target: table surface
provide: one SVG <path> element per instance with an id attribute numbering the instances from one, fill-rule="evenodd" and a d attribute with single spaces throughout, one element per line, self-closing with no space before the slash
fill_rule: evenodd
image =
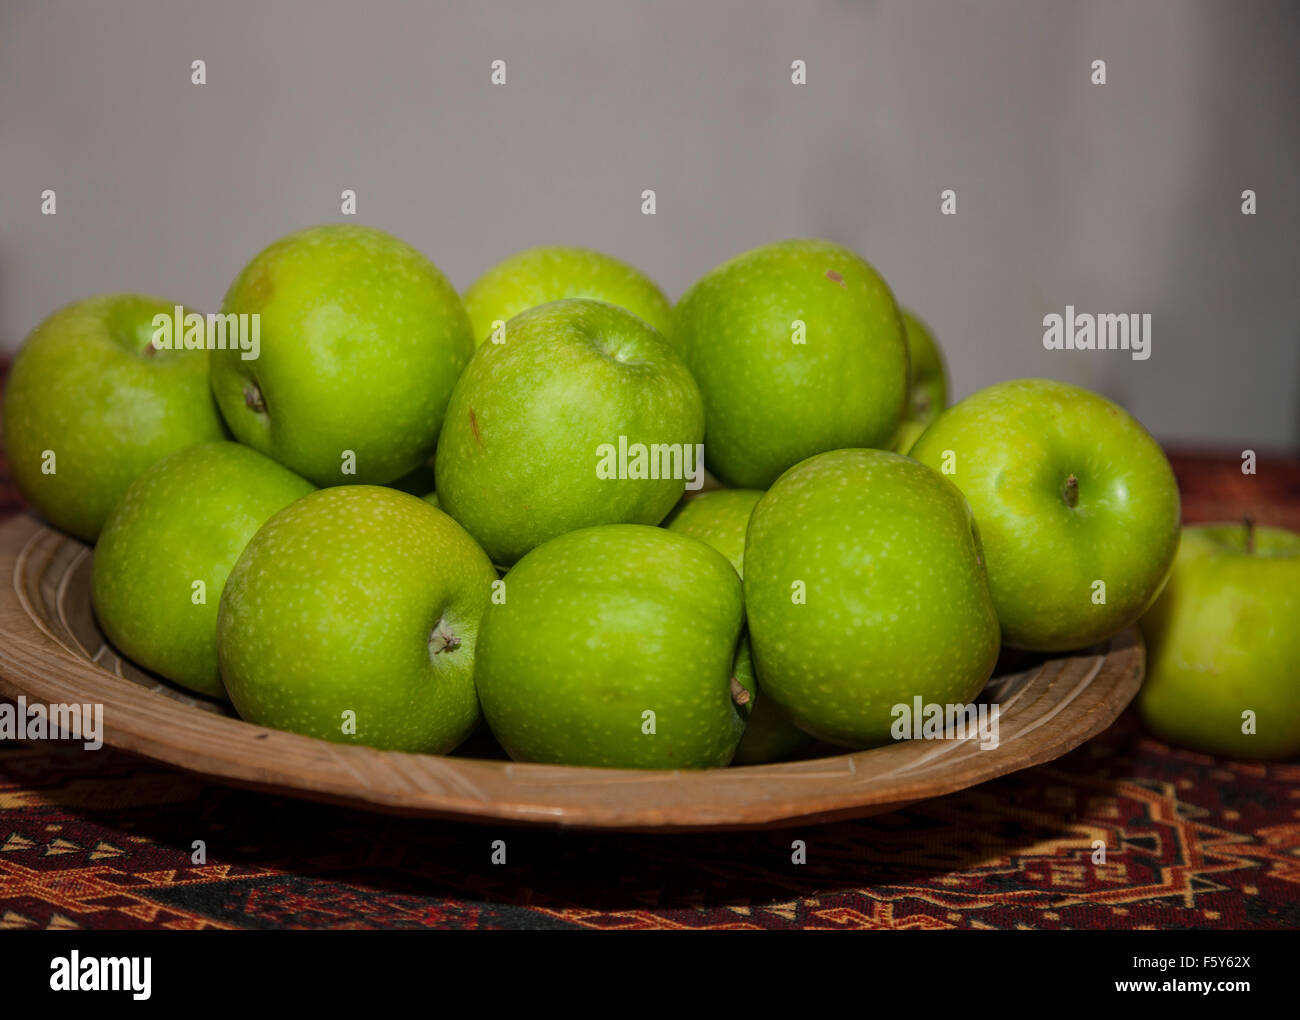
<path id="1" fill-rule="evenodd" d="M 91 755 L 68 743 L 0 743 L 0 929 L 49 928 L 828 928 L 1300 928 L 1300 764 L 1239 763 L 1171 748 L 1142 734 L 1131 709 L 1108 732 L 1052 763 L 892 814 L 855 822 L 750 833 L 655 836 L 552 831 L 397 819 L 226 788 L 106 748 Z M 1187 521 L 1234 519 L 1251 511 L 1262 521 L 1300 529 L 1300 461 L 1261 455 L 1255 476 L 1242 475 L 1239 451 L 1174 451 Z M 23 509 L 0 460 L 0 517 Z M 505 863 L 491 861 L 496 840 L 505 840 Z M 806 863 L 793 863 L 795 840 L 806 846 Z"/>

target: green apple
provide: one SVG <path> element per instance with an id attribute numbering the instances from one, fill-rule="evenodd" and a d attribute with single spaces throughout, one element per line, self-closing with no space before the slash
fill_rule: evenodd
<path id="1" fill-rule="evenodd" d="M 763 494 L 762 490 L 717 489 L 695 495 L 687 495 L 663 522 L 665 528 L 703 540 L 726 556 L 738 573 L 743 576 L 743 558 L 746 529 L 754 507 Z"/>
<path id="2" fill-rule="evenodd" d="M 718 489 L 685 498 L 664 523 L 664 527 L 706 542 L 726 557 L 742 578 L 746 530 L 754 507 L 763 495 L 763 491 Z M 740 709 L 746 720 L 745 730 L 733 760 L 733 764 L 755 764 L 787 758 L 812 742 L 811 738 L 793 724 L 773 699 L 763 696 L 755 678 L 748 638 L 741 639 L 732 673 L 752 697 Z"/>
<path id="3" fill-rule="evenodd" d="M 928 327 L 910 311 L 902 309 L 909 353 L 910 371 L 910 396 L 903 420 L 890 447 L 896 452 L 906 454 L 924 429 L 940 415 L 947 405 L 948 383 L 946 368 L 940 347 Z"/>
<path id="4" fill-rule="evenodd" d="M 925 424 L 910 420 L 904 420 L 900 425 L 891 446 L 892 451 L 902 454 L 909 454 L 917 441 L 927 428 Z"/>
<path id="5" fill-rule="evenodd" d="M 93 605 L 103 631 L 118 650 L 140 665 L 201 694 L 224 698 L 216 651 L 217 611 L 227 576 L 250 539 L 271 515 L 315 489 L 310 483 L 248 447 L 225 441 L 193 445 L 156 463 L 135 480 L 109 516 L 96 546 L 92 574 Z"/>
<path id="6" fill-rule="evenodd" d="M 945 473 L 965 494 L 980 524 L 991 588 L 1007 645 L 1039 651 L 1069 650 L 1102 641 L 1137 620 L 1157 596 L 1174 560 L 1180 529 L 1180 502 L 1174 475 L 1160 447 L 1132 416 L 1107 399 L 1076 386 L 1045 380 L 1015 380 L 991 386 L 958 403 L 930 425 L 909 453 L 913 458 Z"/>
<path id="7" fill-rule="evenodd" d="M 793 724 L 788 715 L 773 698 L 764 695 L 756 678 L 749 638 L 746 634 L 741 639 L 733 664 L 733 676 L 750 696 L 749 700 L 740 706 L 741 713 L 745 718 L 745 729 L 731 761 L 732 765 L 754 765 L 781 761 L 790 758 L 814 744 L 812 737 Z"/>
<path id="8" fill-rule="evenodd" d="M 672 338 L 700 386 L 706 411 L 708 468 L 729 487 L 766 488 L 788 467 L 816 453 L 840 448 L 888 445 L 899 425 L 908 395 L 908 358 L 903 321 L 887 284 L 865 260 L 842 246 L 821 240 L 791 240 L 763 246 L 729 260 L 697 281 L 677 304 Z"/>
<path id="9" fill-rule="evenodd" d="M 482 544 L 495 563 L 508 565 L 539 544 L 566 532 L 594 525 L 620 523 L 659 524 L 683 494 L 692 467 L 702 484 L 698 446 L 704 438 L 704 418 L 699 391 L 686 366 L 662 336 L 635 315 L 607 303 L 570 298 L 534 308 L 511 320 L 504 342 L 481 345 L 453 392 L 435 461 L 436 487 L 442 506 Z"/>
<path id="10" fill-rule="evenodd" d="M 340 486 L 314 492 L 277 513 L 254 535 L 229 576 L 218 612 L 218 653 L 224 685 L 239 715 L 252 722 L 334 741 L 414 752 L 445 753 L 471 733 L 480 717 L 473 679 L 478 624 L 498 576 L 484 553 L 454 520 L 415 496 L 380 486 Z"/>
<path id="11" fill-rule="evenodd" d="M 902 313 L 910 359 L 910 398 L 906 413 L 906 419 L 928 424 L 937 418 L 947 406 L 948 384 L 946 369 L 941 350 L 931 330 L 913 313 L 905 309 Z"/>
<path id="12" fill-rule="evenodd" d="M 1300 755 L 1300 535 L 1284 529 L 1223 524 L 1186 528 L 1169 582 L 1142 621 L 1148 656 L 1147 677 L 1136 702 L 1141 717 L 1151 731 L 1166 741 L 1233 758 L 1284 759 Z"/>
<path id="13" fill-rule="evenodd" d="M 4 449 L 15 481 L 28 502 L 52 524 L 90 542 L 97 537 L 109 513 L 136 477 L 158 460 L 191 444 L 224 438 L 226 432 L 209 390 L 207 350 L 157 349 L 153 343 L 155 315 L 172 319 L 176 303 L 134 294 L 95 296 L 70 305 L 49 316 L 26 338 L 9 372 L 3 404 Z"/>
<path id="14" fill-rule="evenodd" d="M 859 749 L 890 742 L 895 705 L 911 705 L 917 696 L 927 704 L 966 705 L 980 692 L 994 668 L 999 650 L 999 627 L 985 573 L 974 518 L 958 490 L 937 473 L 905 457 L 880 450 L 855 449 L 828 452 L 809 458 L 782 475 L 755 507 L 746 538 L 744 586 L 750 637 L 762 694 L 774 698 L 800 728 L 828 742 Z"/>
<path id="15" fill-rule="evenodd" d="M 438 509 L 442 509 L 441 503 L 436 492 L 437 491 L 431 491 L 421 497 L 426 502 Z"/>
<path id="16" fill-rule="evenodd" d="M 482 344 L 503 324 L 528 309 L 560 299 L 585 298 L 617 305 L 635 314 L 664 335 L 671 329 L 672 312 L 670 303 L 656 284 L 636 268 L 606 254 L 577 247 L 548 246 L 531 248 L 514 254 L 487 271 L 465 291 L 464 300 L 476 342 Z"/>
<path id="17" fill-rule="evenodd" d="M 303 230 L 272 243 L 244 268 L 226 294 L 222 313 L 259 315 L 261 348 L 254 359 L 238 348 L 213 352 L 212 385 L 222 412 L 235 437 L 319 485 L 390 482 L 421 466 L 433 452 L 451 390 L 475 348 L 470 325 L 459 296 L 437 268 L 417 250 L 378 229 L 349 225 L 326 225 Z"/>
<path id="18" fill-rule="evenodd" d="M 721 554 L 698 540 L 660 528 L 637 525 L 605 525 L 567 533 L 531 551 L 505 576 L 505 600 L 488 605 L 480 629 L 476 680 L 485 718 L 498 741 L 517 760 L 584 766 L 640 768 L 698 768 L 724 766 L 730 761 L 745 726 L 732 695 L 732 662 L 745 615 L 738 574 Z"/>

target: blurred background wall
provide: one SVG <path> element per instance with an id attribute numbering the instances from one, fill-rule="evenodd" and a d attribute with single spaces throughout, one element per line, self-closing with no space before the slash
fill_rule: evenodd
<path id="1" fill-rule="evenodd" d="M 647 0 L 473 3 L 117 0 L 110 3 L 0 1 L 0 346 L 10 350 L 53 308 L 93 292 L 141 289 L 213 310 L 240 265 L 274 237 L 310 223 L 341 220 L 340 191 L 357 191 L 357 221 L 389 229 L 421 248 L 461 287 L 516 248 L 560 242 L 609 250 L 649 271 L 675 299 L 700 273 L 745 248 L 788 236 L 829 236 L 861 251 L 936 331 L 947 352 L 958 398 L 1006 376 L 1043 375 L 1088 384 L 1124 402 L 1160 437 L 1280 448 L 1300 445 L 1300 61 L 1300 3 L 1171 0 L 986 2 Z M 1083 312 L 1152 313 L 1152 358 L 1139 363 L 1122 352 L 1045 352 L 1042 317 L 1070 305 Z M 491 61 L 506 60 L 507 85 L 490 84 Z M 957 215 L 940 215 L 942 190 L 956 191 Z M 1241 215 L 1242 190 L 1258 193 L 1257 215 Z M 657 215 L 641 215 L 641 192 L 657 191 Z M 807 85 L 790 84 L 793 60 L 807 61 Z M 57 215 L 40 215 L 43 190 L 57 192 Z M 207 84 L 191 84 L 191 61 L 206 61 Z M 1091 85 L 1092 61 L 1105 60 L 1107 84 Z"/>

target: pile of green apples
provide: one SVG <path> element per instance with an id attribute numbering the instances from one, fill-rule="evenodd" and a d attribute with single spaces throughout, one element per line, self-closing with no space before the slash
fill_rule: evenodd
<path id="1" fill-rule="evenodd" d="M 257 344 L 213 343 L 212 316 L 165 344 L 162 327 L 191 313 L 172 302 L 136 295 L 95 296 L 53 313 L 25 340 L 9 375 L 3 409 L 6 456 L 26 500 L 52 524 L 94 545 L 92 603 L 105 634 L 126 657 L 178 685 L 231 703 L 244 720 L 342 743 L 447 754 L 483 723 L 513 759 L 601 767 L 688 769 L 767 762 L 809 753 L 816 742 L 861 749 L 891 742 L 897 704 L 968 704 L 986 685 L 1004 645 L 1047 654 L 1097 645 L 1147 615 L 1152 662 L 1141 704 L 1150 725 L 1167 738 L 1234 755 L 1281 758 L 1300 752 L 1300 538 L 1276 529 L 1205 528 L 1180 543 L 1179 491 L 1162 449 L 1132 416 L 1098 394 L 1050 380 L 1004 381 L 947 408 L 946 364 L 934 337 L 860 255 L 826 240 L 781 241 L 739 255 L 702 276 L 674 306 L 641 271 L 603 253 L 556 247 L 525 250 L 489 270 L 461 296 L 424 254 L 374 228 L 330 224 L 282 237 L 251 260 L 228 287 L 219 321 L 255 323 Z"/>

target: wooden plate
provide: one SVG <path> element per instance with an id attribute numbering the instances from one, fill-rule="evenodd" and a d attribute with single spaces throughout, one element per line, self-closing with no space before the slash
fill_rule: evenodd
<path id="1" fill-rule="evenodd" d="M 976 738 L 908 741 L 872 750 L 771 765 L 701 771 L 665 772 L 578 768 L 379 751 L 271 730 L 241 721 L 222 705 L 186 693 L 122 660 L 106 642 L 90 610 L 90 547 L 22 515 L 0 526 L 0 694 L 50 704 L 103 704 L 103 742 L 222 782 L 364 809 L 417 816 L 629 830 L 681 831 L 754 828 L 870 815 L 954 791 L 1058 757 L 1106 728 L 1137 693 L 1143 675 L 1144 651 L 1136 630 L 1128 630 L 1103 646 L 1066 657 L 1028 660 L 993 677 L 983 697 L 1000 705 L 1000 744 L 982 751 Z"/>

